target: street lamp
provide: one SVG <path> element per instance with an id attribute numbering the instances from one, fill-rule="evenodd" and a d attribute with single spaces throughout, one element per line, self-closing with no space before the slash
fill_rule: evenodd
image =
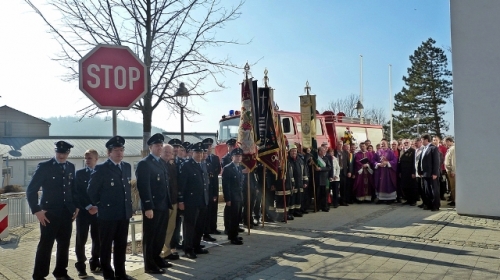
<path id="1" fill-rule="evenodd" d="M 360 100 L 358 100 L 358 101 L 355 108 L 353 109 L 356 109 L 358 116 L 358 117 L 360 120 L 360 124 L 363 123 L 362 119 L 362 115 L 364 108 Z"/>
<path id="2" fill-rule="evenodd" d="M 419 126 L 420 114 L 418 113 L 416 113 L 414 117 L 417 121 L 417 137 L 419 137 Z"/>
<path id="3" fill-rule="evenodd" d="M 184 108 L 186 107 L 188 100 L 189 95 L 189 91 L 186 89 L 185 84 L 181 82 L 178 89 L 177 90 L 175 96 L 177 102 L 180 108 L 181 128 L 181 141 L 184 142 Z"/>

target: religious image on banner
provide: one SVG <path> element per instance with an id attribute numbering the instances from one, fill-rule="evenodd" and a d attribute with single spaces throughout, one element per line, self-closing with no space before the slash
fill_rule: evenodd
<path id="1" fill-rule="evenodd" d="M 256 134 L 256 143 L 258 147 L 258 160 L 267 168 L 276 175 L 277 175 L 279 163 L 278 156 L 279 147 L 280 148 L 276 132 L 274 117 L 272 89 L 267 87 L 265 88 L 259 88 L 254 96 L 255 104 L 255 114 L 257 117 L 258 131 Z"/>
<path id="2" fill-rule="evenodd" d="M 241 98 L 242 102 L 240 119 L 240 123 L 238 133 L 238 141 L 243 152 L 242 164 L 252 171 L 256 166 L 257 161 L 256 156 L 256 150 L 254 130 L 253 103 L 253 97 L 251 83 L 251 79 L 246 78 L 242 84 L 242 89 Z M 248 71 L 250 67 L 245 66 L 245 70 Z"/>
<path id="3" fill-rule="evenodd" d="M 312 140 L 311 129 L 312 131 L 311 122 L 311 106 L 312 106 L 311 102 L 310 95 L 302 95 L 304 96 L 300 96 L 300 108 L 301 118 L 302 146 L 305 148 L 312 148 Z"/>

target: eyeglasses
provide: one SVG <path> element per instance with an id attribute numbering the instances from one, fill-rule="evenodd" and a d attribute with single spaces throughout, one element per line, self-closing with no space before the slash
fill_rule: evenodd
<path id="1" fill-rule="evenodd" d="M 409 142 L 404 142 L 404 144 L 409 144 Z"/>

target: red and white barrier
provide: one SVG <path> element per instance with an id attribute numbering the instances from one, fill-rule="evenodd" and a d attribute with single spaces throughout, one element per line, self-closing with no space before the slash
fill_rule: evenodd
<path id="1" fill-rule="evenodd" d="M 9 234 L 8 229 L 8 208 L 7 204 L 0 204 L 0 239 L 8 237 Z"/>

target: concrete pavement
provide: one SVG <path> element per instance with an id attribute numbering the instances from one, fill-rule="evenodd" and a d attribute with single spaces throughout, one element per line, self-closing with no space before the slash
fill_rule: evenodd
<path id="1" fill-rule="evenodd" d="M 325 212 L 311 213 L 288 223 L 266 224 L 264 228 L 258 227 L 252 230 L 250 235 L 243 234 L 244 246 L 229 245 L 225 236 L 214 236 L 219 240 L 215 243 L 206 243 L 211 254 L 199 256 L 195 261 L 184 258 L 173 262 L 174 266 L 164 276 L 148 275 L 143 272 L 141 256 L 128 255 L 127 272 L 136 279 L 337 279 L 499 279 L 500 263 L 499 255 L 500 241 L 500 220 L 460 216 L 451 208 L 442 207 L 440 212 L 425 211 L 419 208 L 399 205 L 354 204 L 347 207 L 341 207 Z M 0 243 L 0 279 L 30 279 L 39 233 L 38 225 L 31 225 L 26 228 L 13 229 L 10 237 Z M 74 268 L 75 258 L 70 256 L 69 274 L 76 279 L 77 274 Z M 91 277 L 86 279 L 102 279 L 102 275 L 93 275 L 87 271 Z M 222 229 L 222 217 L 219 216 L 219 229 Z M 56 261 L 53 255 L 52 267 Z"/>

